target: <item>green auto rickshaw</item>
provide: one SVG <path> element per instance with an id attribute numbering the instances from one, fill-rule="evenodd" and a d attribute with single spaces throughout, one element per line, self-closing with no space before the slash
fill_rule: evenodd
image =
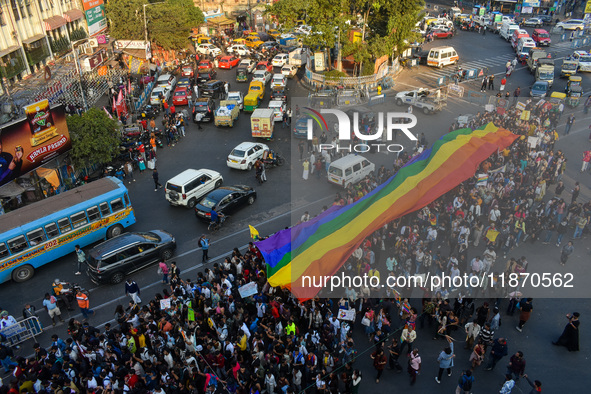
<path id="1" fill-rule="evenodd" d="M 577 85 L 571 85 L 569 91 L 567 101 L 567 105 L 568 105 L 574 108 L 580 104 L 581 98 L 583 94 L 583 91 L 581 86 Z"/>
<path id="2" fill-rule="evenodd" d="M 243 110 L 246 112 L 253 112 L 259 105 L 259 94 L 255 92 L 251 92 L 246 95 L 244 99 L 244 105 Z"/>
<path id="3" fill-rule="evenodd" d="M 236 81 L 239 82 L 248 82 L 248 70 L 245 68 L 241 67 L 236 70 Z"/>
<path id="4" fill-rule="evenodd" d="M 570 90 L 575 86 L 579 86 L 579 88 L 582 84 L 582 78 L 581 76 L 577 76 L 571 75 L 569 78 L 565 91 L 567 94 L 567 96 L 570 96 Z"/>

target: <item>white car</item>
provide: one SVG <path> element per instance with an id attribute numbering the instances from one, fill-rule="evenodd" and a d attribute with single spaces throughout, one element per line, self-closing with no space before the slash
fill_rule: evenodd
<path id="1" fill-rule="evenodd" d="M 164 74 L 160 76 L 159 75 L 156 85 L 158 87 L 166 87 L 172 90 L 175 88 L 176 84 L 177 81 L 175 76 L 171 74 Z"/>
<path id="2" fill-rule="evenodd" d="M 310 26 L 304 25 L 299 25 L 295 30 L 295 32 L 306 35 L 308 35 L 310 34 L 312 29 Z"/>
<path id="3" fill-rule="evenodd" d="M 211 44 L 198 44 L 196 48 L 197 52 L 201 54 L 219 56 L 221 53 L 221 49 Z"/>
<path id="4" fill-rule="evenodd" d="M 160 94 L 161 92 L 163 96 L 165 101 L 169 101 L 170 95 L 171 90 L 165 87 L 157 87 L 152 90 L 152 92 L 150 98 L 150 104 L 153 105 L 159 105 L 160 103 Z"/>
<path id="5" fill-rule="evenodd" d="M 273 74 L 271 82 L 271 88 L 278 86 L 285 87 L 287 82 L 287 77 L 282 74 Z"/>
<path id="6" fill-rule="evenodd" d="M 228 54 L 232 54 L 240 56 L 246 56 L 250 55 L 250 52 L 248 48 L 244 45 L 239 44 L 235 44 L 227 48 L 227 50 L 226 50 Z"/>
<path id="7" fill-rule="evenodd" d="M 269 148 L 266 144 L 251 142 L 243 142 L 234 148 L 228 156 L 227 159 L 227 166 L 231 168 L 242 170 L 251 170 L 256 160 L 262 157 L 265 150 L 269 150 Z"/>
<path id="8" fill-rule="evenodd" d="M 165 187 L 165 198 L 171 205 L 182 206 L 192 209 L 207 193 L 219 187 L 223 184 L 223 177 L 216 171 L 205 169 L 187 169 L 166 182 Z"/>
<path id="9" fill-rule="evenodd" d="M 243 100 L 243 96 L 241 92 L 239 91 L 231 91 L 228 93 L 227 100 L 235 100 L 238 104 L 239 108 L 242 110 L 244 105 Z"/>
<path id="10" fill-rule="evenodd" d="M 556 28 L 566 30 L 584 30 L 585 26 L 584 25 L 584 21 L 580 19 L 569 19 L 571 20 L 562 21 L 556 24 Z"/>
<path id="11" fill-rule="evenodd" d="M 278 54 L 273 58 L 272 63 L 272 65 L 275 67 L 281 67 L 285 65 L 288 61 L 289 59 L 289 55 L 287 54 Z"/>
<path id="12" fill-rule="evenodd" d="M 265 70 L 258 70 L 253 73 L 252 81 L 259 81 L 263 83 L 265 85 L 271 81 L 272 75 L 271 73 Z"/>
<path id="13" fill-rule="evenodd" d="M 287 64 L 283 66 L 281 70 L 281 73 L 288 78 L 293 78 L 296 74 L 298 70 L 297 66 Z"/>
<path id="14" fill-rule="evenodd" d="M 249 73 L 252 73 L 254 70 L 256 66 L 256 61 L 255 63 L 252 59 L 246 58 L 248 59 L 242 59 L 239 64 L 238 67 L 239 68 L 243 67 L 247 69 Z"/>
<path id="15" fill-rule="evenodd" d="M 282 121 L 283 119 L 283 115 L 286 110 L 286 104 L 284 101 L 280 100 L 273 100 L 269 102 L 269 108 L 274 110 L 274 122 Z"/>

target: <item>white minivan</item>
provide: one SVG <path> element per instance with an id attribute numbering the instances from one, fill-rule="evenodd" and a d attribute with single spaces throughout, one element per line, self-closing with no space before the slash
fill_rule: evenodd
<path id="1" fill-rule="evenodd" d="M 456 51 L 453 47 L 449 46 L 450 47 L 438 47 L 432 48 L 429 52 L 427 59 L 427 65 L 440 68 L 447 65 L 453 65 L 458 63 L 459 57 Z"/>
<path id="2" fill-rule="evenodd" d="M 517 43 L 516 52 L 517 56 L 528 56 L 530 48 L 534 48 L 536 47 L 536 43 L 532 39 L 528 37 L 523 37 L 525 38 L 520 38 L 518 45 Z"/>
<path id="3" fill-rule="evenodd" d="M 335 161 L 334 161 L 329 165 L 328 174 L 328 181 L 343 187 L 347 187 L 361 181 L 367 176 L 375 171 L 375 165 L 364 157 L 359 155 L 350 154 Z"/>

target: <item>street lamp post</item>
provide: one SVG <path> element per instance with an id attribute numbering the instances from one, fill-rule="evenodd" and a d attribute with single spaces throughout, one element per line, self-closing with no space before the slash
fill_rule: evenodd
<path id="1" fill-rule="evenodd" d="M 87 38 L 79 40 L 78 40 L 74 42 L 71 42 L 71 47 L 74 54 L 76 70 L 78 74 L 78 81 L 81 93 L 82 100 L 84 109 L 86 111 L 88 110 L 88 106 L 86 96 L 82 82 L 82 78 L 81 69 L 77 52 L 74 46 L 74 44 L 78 43 L 82 41 L 86 41 L 89 39 Z"/>

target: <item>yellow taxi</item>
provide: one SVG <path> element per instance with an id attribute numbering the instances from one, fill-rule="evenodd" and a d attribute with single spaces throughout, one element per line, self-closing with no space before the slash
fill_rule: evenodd
<path id="1" fill-rule="evenodd" d="M 257 48 L 264 43 L 262 41 L 257 37 L 259 36 L 250 36 L 245 39 L 245 45 L 248 47 Z"/>
<path id="2" fill-rule="evenodd" d="M 243 38 L 237 38 L 237 39 L 232 40 L 233 44 L 240 45 L 245 45 L 245 39 Z"/>
<path id="3" fill-rule="evenodd" d="M 275 39 L 276 39 L 280 36 L 280 32 L 279 31 L 275 29 L 268 30 L 268 34 Z"/>
<path id="4" fill-rule="evenodd" d="M 259 100 L 263 100 L 265 92 L 265 87 L 262 81 L 252 81 L 249 86 L 248 93 L 249 94 L 254 93 L 258 94 L 259 98 Z"/>
<path id="5" fill-rule="evenodd" d="M 247 36 L 248 37 L 253 37 L 260 38 L 257 32 L 249 32 Z"/>

